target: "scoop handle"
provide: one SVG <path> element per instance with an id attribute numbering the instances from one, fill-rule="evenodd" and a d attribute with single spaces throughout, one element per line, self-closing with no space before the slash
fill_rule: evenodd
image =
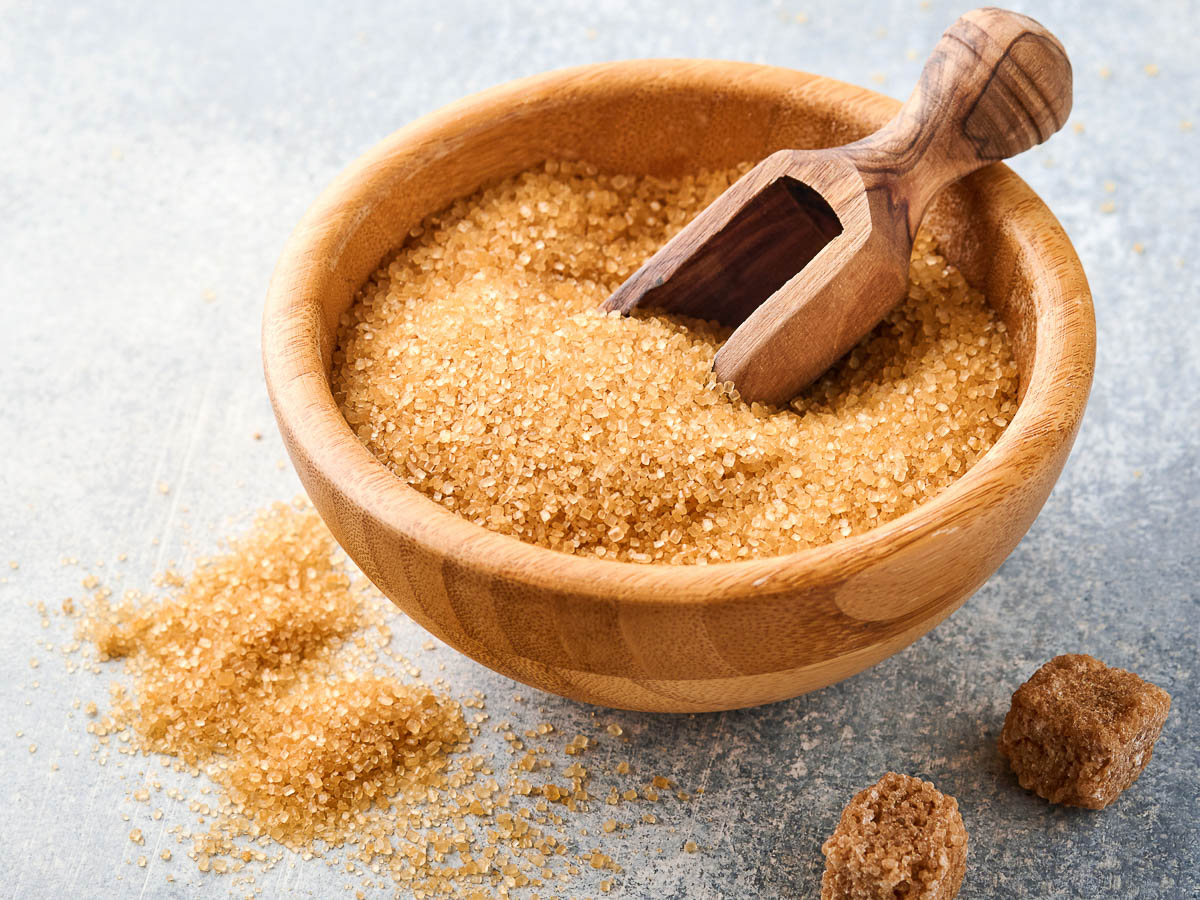
<path id="1" fill-rule="evenodd" d="M 985 165 L 1014 156 L 1046 140 L 1063 126 L 1072 107 L 1072 69 L 1062 44 L 1035 19 L 998 8 L 982 8 L 966 13 L 947 29 L 929 57 L 915 90 L 892 121 L 873 135 L 844 149 L 870 182 L 870 174 L 899 181 L 899 199 L 907 202 L 912 235 L 926 206 L 943 186 Z"/>

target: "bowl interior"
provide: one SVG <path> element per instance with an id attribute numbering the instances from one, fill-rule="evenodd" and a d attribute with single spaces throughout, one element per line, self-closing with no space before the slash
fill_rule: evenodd
<path id="1" fill-rule="evenodd" d="M 379 519 L 395 522 L 419 509 L 442 547 L 456 540 L 453 515 L 396 479 L 359 444 L 333 403 L 329 383 L 338 321 L 369 276 L 421 221 L 484 185 L 552 159 L 588 160 L 606 171 L 674 176 L 760 159 L 781 148 L 816 148 L 847 143 L 879 129 L 899 109 L 898 101 L 838 81 L 774 67 L 704 60 L 640 60 L 552 72 L 499 86 L 447 106 L 392 134 L 349 167 L 321 195 L 291 237 L 272 280 L 264 321 L 264 357 L 269 390 L 294 461 L 320 470 L 374 469 L 336 485 Z M 837 565 L 839 557 L 878 557 L 901 532 L 941 527 L 939 520 L 969 512 L 972 489 L 1000 486 L 1006 468 L 1035 467 L 1065 452 L 1082 416 L 1094 362 L 1094 321 L 1087 285 L 1069 240 L 1039 198 L 1008 167 L 994 164 L 948 187 L 929 209 L 924 223 L 973 286 L 982 290 L 1008 328 L 1019 372 L 1019 409 L 993 449 L 942 494 L 897 519 L 843 541 L 773 559 L 804 558 L 809 565 Z M 484 556 L 505 553 L 525 559 L 558 554 L 476 528 Z M 570 576 L 584 583 L 616 565 L 648 570 L 683 569 L 571 557 Z M 737 582 L 754 577 L 762 560 L 703 567 L 739 567 Z M 664 579 L 645 572 L 620 576 L 641 585 Z M 281 385 L 303 378 L 304 391 L 283 391 Z M 670 576 L 684 594 L 698 583 Z M 293 413 L 305 405 L 303 428 Z"/>

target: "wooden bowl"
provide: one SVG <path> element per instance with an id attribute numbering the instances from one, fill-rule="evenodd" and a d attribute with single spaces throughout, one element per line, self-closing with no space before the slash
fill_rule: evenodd
<path id="1" fill-rule="evenodd" d="M 611 171 L 672 175 L 760 159 L 776 149 L 837 145 L 870 133 L 893 115 L 899 103 L 855 86 L 786 69 L 713 61 L 648 60 L 597 65 L 543 74 L 494 88 L 446 107 L 394 133 L 346 169 L 316 201 L 290 238 L 274 273 L 266 304 L 263 353 L 267 383 L 281 432 L 306 490 L 338 541 L 372 581 L 405 612 L 435 635 L 486 666 L 535 687 L 591 703 L 650 711 L 708 711 L 748 706 L 788 698 L 844 679 L 900 650 L 949 615 L 996 569 L 1029 528 L 1061 471 L 1083 414 L 1094 367 L 1094 318 L 1088 286 L 1077 256 L 1057 220 L 1032 190 L 1004 165 L 993 165 L 947 190 L 927 218 L 949 258 L 987 295 L 1010 329 L 1021 374 L 1020 408 L 998 442 L 972 469 L 935 499 L 871 531 L 826 546 L 763 560 L 703 566 L 638 565 L 562 554 L 472 525 L 404 484 L 357 440 L 333 401 L 329 378 L 337 321 L 376 266 L 425 217 L 488 182 L 552 158 L 583 158 Z"/>

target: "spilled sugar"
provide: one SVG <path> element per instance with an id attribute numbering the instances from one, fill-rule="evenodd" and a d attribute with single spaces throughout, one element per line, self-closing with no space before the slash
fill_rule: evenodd
<path id="1" fill-rule="evenodd" d="M 784 410 L 745 403 L 711 376 L 712 357 L 729 332 L 710 323 L 666 317 L 602 315 L 597 307 L 627 277 L 746 168 L 671 179 L 600 174 L 586 164 L 550 163 L 484 189 L 426 221 L 364 287 L 340 326 L 332 373 L 335 395 L 348 422 L 365 445 L 406 483 L 472 522 L 544 547 L 610 559 L 679 564 L 759 558 L 828 543 L 893 519 L 942 491 L 990 449 L 1016 410 L 1017 372 L 1002 322 L 923 232 L 913 248 L 908 298 L 834 368 Z"/>
<path id="2" fill-rule="evenodd" d="M 571 813 L 597 803 L 630 807 L 635 819 L 622 830 L 658 821 L 643 814 L 644 804 L 689 797 L 660 775 L 635 786 L 594 783 L 605 775 L 631 776 L 626 762 L 609 772 L 585 764 L 584 756 L 599 741 L 622 737 L 622 728 L 610 723 L 599 738 L 578 734 L 564 741 L 550 722 L 518 733 L 505 721 L 491 727 L 504 741 L 508 762 L 479 751 L 480 731 L 488 717 L 479 693 L 455 700 L 450 685 L 414 681 L 415 667 L 389 650 L 388 604 L 363 582 L 352 577 L 329 532 L 309 506 L 279 504 L 259 514 L 249 532 L 187 573 L 167 572 L 161 597 L 129 593 L 116 601 L 95 575 L 83 579 L 89 598 L 63 604 L 101 660 L 123 660 L 130 679 L 113 687 L 112 709 L 103 714 L 89 701 L 87 728 L 105 748 L 167 755 L 179 769 L 208 775 L 219 788 L 219 799 L 190 801 L 203 827 L 174 830 L 201 872 L 236 873 L 244 884 L 280 861 L 279 844 L 309 857 L 342 847 L 348 868 L 375 888 L 387 881 L 418 897 L 486 897 L 509 894 L 558 895 L 583 871 L 623 872 L 610 847 L 597 847 L 569 821 Z M 153 784 L 132 795 L 148 803 Z M 129 840 L 142 845 L 142 830 L 135 829 Z"/>

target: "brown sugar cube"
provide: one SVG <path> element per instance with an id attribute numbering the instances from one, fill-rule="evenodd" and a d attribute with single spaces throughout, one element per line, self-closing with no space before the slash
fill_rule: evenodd
<path id="1" fill-rule="evenodd" d="M 1009 759 L 1021 785 L 1051 802 L 1096 809 L 1104 808 L 1135 782 L 1148 762 L 1171 705 L 1169 693 L 1128 671 L 1109 667 L 1089 655 L 1060 655 L 1046 663 L 1014 693 L 999 742 L 1000 751 Z"/>
<path id="2" fill-rule="evenodd" d="M 955 799 L 939 792 L 932 784 L 913 777 L 889 772 L 873 785 L 857 793 L 845 809 L 834 833 L 821 847 L 826 859 L 821 896 L 822 900 L 875 900 L 907 897 L 925 900 L 949 900 L 957 895 L 966 870 L 967 834 Z"/>

